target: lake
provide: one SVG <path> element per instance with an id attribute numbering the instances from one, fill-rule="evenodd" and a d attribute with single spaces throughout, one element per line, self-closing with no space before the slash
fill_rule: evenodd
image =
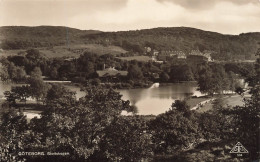
<path id="1" fill-rule="evenodd" d="M 174 101 L 178 99 L 184 99 L 185 97 L 192 96 L 202 96 L 202 94 L 197 90 L 197 86 L 196 83 L 192 82 L 187 82 L 189 83 L 179 83 L 161 84 L 157 83 L 153 84 L 150 88 L 130 89 L 116 90 L 119 92 L 123 95 L 121 99 L 128 100 L 129 100 L 131 104 L 132 105 L 136 106 L 138 110 L 138 114 L 143 115 L 157 115 L 161 113 L 163 113 L 169 109 Z"/>
<path id="2" fill-rule="evenodd" d="M 163 84 L 155 83 L 149 88 L 127 89 L 123 89 L 115 90 L 121 93 L 122 95 L 122 99 L 131 101 L 130 102 L 130 104 L 136 106 L 138 110 L 138 114 L 143 115 L 157 115 L 161 113 L 163 113 L 168 110 L 173 102 L 178 99 L 184 99 L 185 97 L 192 96 L 199 96 L 203 95 L 197 90 L 197 86 L 195 82 L 187 82 L 185 83 L 175 83 Z M 80 91 L 79 87 L 69 85 L 65 85 L 65 87 L 69 88 L 71 90 L 76 92 L 76 97 L 79 98 L 84 96 L 86 92 Z M 0 97 L 2 97 L 4 91 L 12 89 L 11 88 L 11 86 L 15 86 L 17 84 L 5 84 L 1 82 L 0 83 Z M 126 114 L 125 111 L 124 114 Z"/>

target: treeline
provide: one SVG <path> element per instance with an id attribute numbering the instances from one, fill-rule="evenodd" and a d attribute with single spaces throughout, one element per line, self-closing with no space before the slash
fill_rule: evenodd
<path id="1" fill-rule="evenodd" d="M 0 128 L 0 151 L 2 160 L 7 161 L 11 160 L 46 161 L 121 161 L 139 161 L 143 160 L 150 161 L 154 159 L 166 160 L 165 155 L 171 155 L 169 160 L 180 159 L 184 161 L 237 161 L 238 159 L 229 153 L 232 147 L 239 141 L 243 144 L 246 149 L 250 152 L 249 155 L 241 157 L 239 160 L 247 161 L 259 158 L 258 146 L 259 138 L 259 95 L 260 91 L 259 84 L 259 59 L 256 66 L 257 72 L 252 83 L 253 88 L 251 90 L 252 97 L 246 101 L 244 106 L 238 106 L 228 109 L 224 107 L 220 99 L 216 100 L 212 110 L 201 114 L 191 110 L 185 101 L 175 101 L 168 111 L 155 117 L 147 117 L 137 115 L 127 116 L 122 116 L 121 111 L 133 112 L 133 107 L 129 105 L 129 101 L 122 101 L 120 93 L 98 86 L 85 87 L 86 92 L 86 96 L 76 101 L 75 94 L 62 86 L 53 84 L 48 91 L 41 118 L 34 118 L 28 124 L 22 112 L 17 113 L 15 109 L 2 107 L 3 113 L 1 117 Z M 64 152 L 69 154 L 66 156 L 29 156 L 21 153 L 24 152 Z M 196 154 L 189 151 L 194 149 L 204 150 Z M 221 145 L 224 141 L 225 145 Z"/>
<path id="2" fill-rule="evenodd" d="M 207 92 L 211 91 L 218 92 L 225 90 L 230 90 L 234 91 L 234 87 L 238 87 L 235 81 L 240 77 L 245 78 L 250 78 L 254 75 L 253 64 L 251 63 L 210 63 L 202 62 L 198 63 L 194 62 L 186 62 L 186 60 L 182 60 L 170 59 L 162 64 L 150 61 L 151 62 L 143 62 L 134 60 L 130 61 L 122 60 L 109 54 L 102 55 L 86 52 L 77 59 L 73 59 L 67 60 L 63 58 L 48 58 L 43 55 L 36 49 L 31 49 L 22 54 L 0 59 L 2 66 L 0 73 L 1 79 L 5 81 L 10 80 L 17 82 L 26 82 L 26 79 L 35 68 L 39 68 L 43 76 L 51 80 L 69 80 L 76 83 L 88 84 L 89 81 L 94 80 L 95 84 L 100 82 L 119 83 L 125 83 L 114 88 L 125 88 L 146 86 L 152 82 L 169 82 L 192 81 L 198 81 L 202 91 Z M 128 72 L 128 76 L 120 76 L 116 79 L 108 76 L 104 78 L 98 76 L 96 70 L 103 70 L 110 67 L 114 67 L 115 69 Z M 225 80 L 225 85 L 221 83 L 223 80 Z"/>

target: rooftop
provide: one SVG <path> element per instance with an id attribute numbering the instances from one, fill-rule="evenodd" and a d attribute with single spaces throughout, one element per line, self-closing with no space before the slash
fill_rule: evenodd
<path id="1" fill-rule="evenodd" d="M 108 68 L 107 68 L 103 70 L 98 70 L 97 73 L 99 76 L 99 77 L 114 76 L 118 76 L 118 75 L 122 76 L 126 76 L 128 72 L 126 71 L 121 71 L 117 70 L 114 68 L 110 68 L 112 67 Z"/>

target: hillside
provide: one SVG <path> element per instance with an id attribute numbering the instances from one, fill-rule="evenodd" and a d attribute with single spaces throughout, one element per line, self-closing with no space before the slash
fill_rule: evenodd
<path id="1" fill-rule="evenodd" d="M 95 43 L 102 43 L 106 39 L 106 43 L 118 45 L 123 47 L 129 50 L 132 49 L 137 51 L 141 49 L 146 46 L 152 47 L 152 49 L 161 50 L 172 50 L 183 51 L 187 53 L 193 50 L 198 50 L 202 51 L 206 50 L 215 51 L 213 58 L 221 60 L 232 59 L 256 59 L 255 54 L 259 46 L 260 38 L 260 33 L 248 33 L 237 35 L 226 35 L 214 32 L 205 31 L 193 28 L 181 27 L 175 27 L 173 28 L 159 28 L 140 30 L 133 31 L 115 32 L 107 32 L 99 33 L 91 35 L 86 35 L 83 37 L 85 41 Z"/>
<path id="2" fill-rule="evenodd" d="M 81 39 L 79 38 L 83 35 L 86 35 L 100 33 L 100 31 L 90 30 L 82 30 L 71 28 L 59 26 L 39 26 L 35 27 L 17 26 L 3 26 L 5 27 L 0 27 L 0 39 L 1 43 L 0 45 L 2 49 L 8 49 L 6 50 L 13 49 L 21 49 L 41 47 L 48 47 L 52 46 L 65 45 L 68 43 L 77 43 L 75 44 L 81 43 Z"/>
<path id="3" fill-rule="evenodd" d="M 199 50 L 202 52 L 206 50 L 214 51 L 213 58 L 219 60 L 251 60 L 256 58 L 255 54 L 259 46 L 260 38 L 260 32 L 250 33 L 245 33 L 238 35 L 226 35 L 214 32 L 204 31 L 199 29 L 183 27 L 159 28 L 130 31 L 108 32 L 104 32 L 92 30 L 82 30 L 65 27 L 51 26 L 28 27 L 14 26 L 9 27 L 0 27 L 0 48 L 7 50 L 24 49 L 40 47 L 46 47 L 61 46 L 83 44 L 99 44 L 106 46 L 116 47 L 121 46 L 124 50 L 136 52 L 142 54 L 144 53 L 144 47 L 150 47 L 154 50 L 162 51 L 169 50 L 183 51 L 187 53 L 193 50 Z"/>

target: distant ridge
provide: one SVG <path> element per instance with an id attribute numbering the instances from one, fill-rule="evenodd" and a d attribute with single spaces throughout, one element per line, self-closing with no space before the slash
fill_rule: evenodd
<path id="1" fill-rule="evenodd" d="M 248 59 L 255 59 L 255 53 L 259 47 L 260 37 L 260 32 L 256 32 L 242 33 L 238 35 L 230 35 L 188 27 L 163 27 L 148 29 L 134 30 L 128 31 L 106 32 L 95 30 L 82 30 L 61 26 L 38 26 L 34 27 L 20 26 L 4 26 L 0 28 L 0 42 L 1 40 L 0 48 L 5 49 L 23 49 L 39 47 L 45 47 L 62 45 L 66 45 L 66 43 L 79 44 L 79 43 L 92 44 L 114 45 L 122 47 L 127 50 L 130 51 L 142 53 L 144 48 L 148 46 L 159 51 L 164 50 L 174 50 L 188 52 L 192 50 L 198 50 L 203 51 L 207 50 L 215 52 L 214 57 L 221 60 L 230 59 L 239 59 L 243 60 Z"/>
<path id="2" fill-rule="evenodd" d="M 73 28 L 66 27 L 60 26 L 38 26 L 34 27 L 22 26 L 2 26 L 4 27 L 0 27 L 0 40 L 10 40 L 14 39 L 19 40 L 28 40 L 32 39 L 35 40 L 39 40 L 43 39 L 44 40 L 50 38 L 66 38 L 67 34 L 74 40 L 74 39 L 78 39 L 81 35 L 88 34 L 93 34 L 100 33 L 100 31 L 94 30 L 81 30 Z"/>

